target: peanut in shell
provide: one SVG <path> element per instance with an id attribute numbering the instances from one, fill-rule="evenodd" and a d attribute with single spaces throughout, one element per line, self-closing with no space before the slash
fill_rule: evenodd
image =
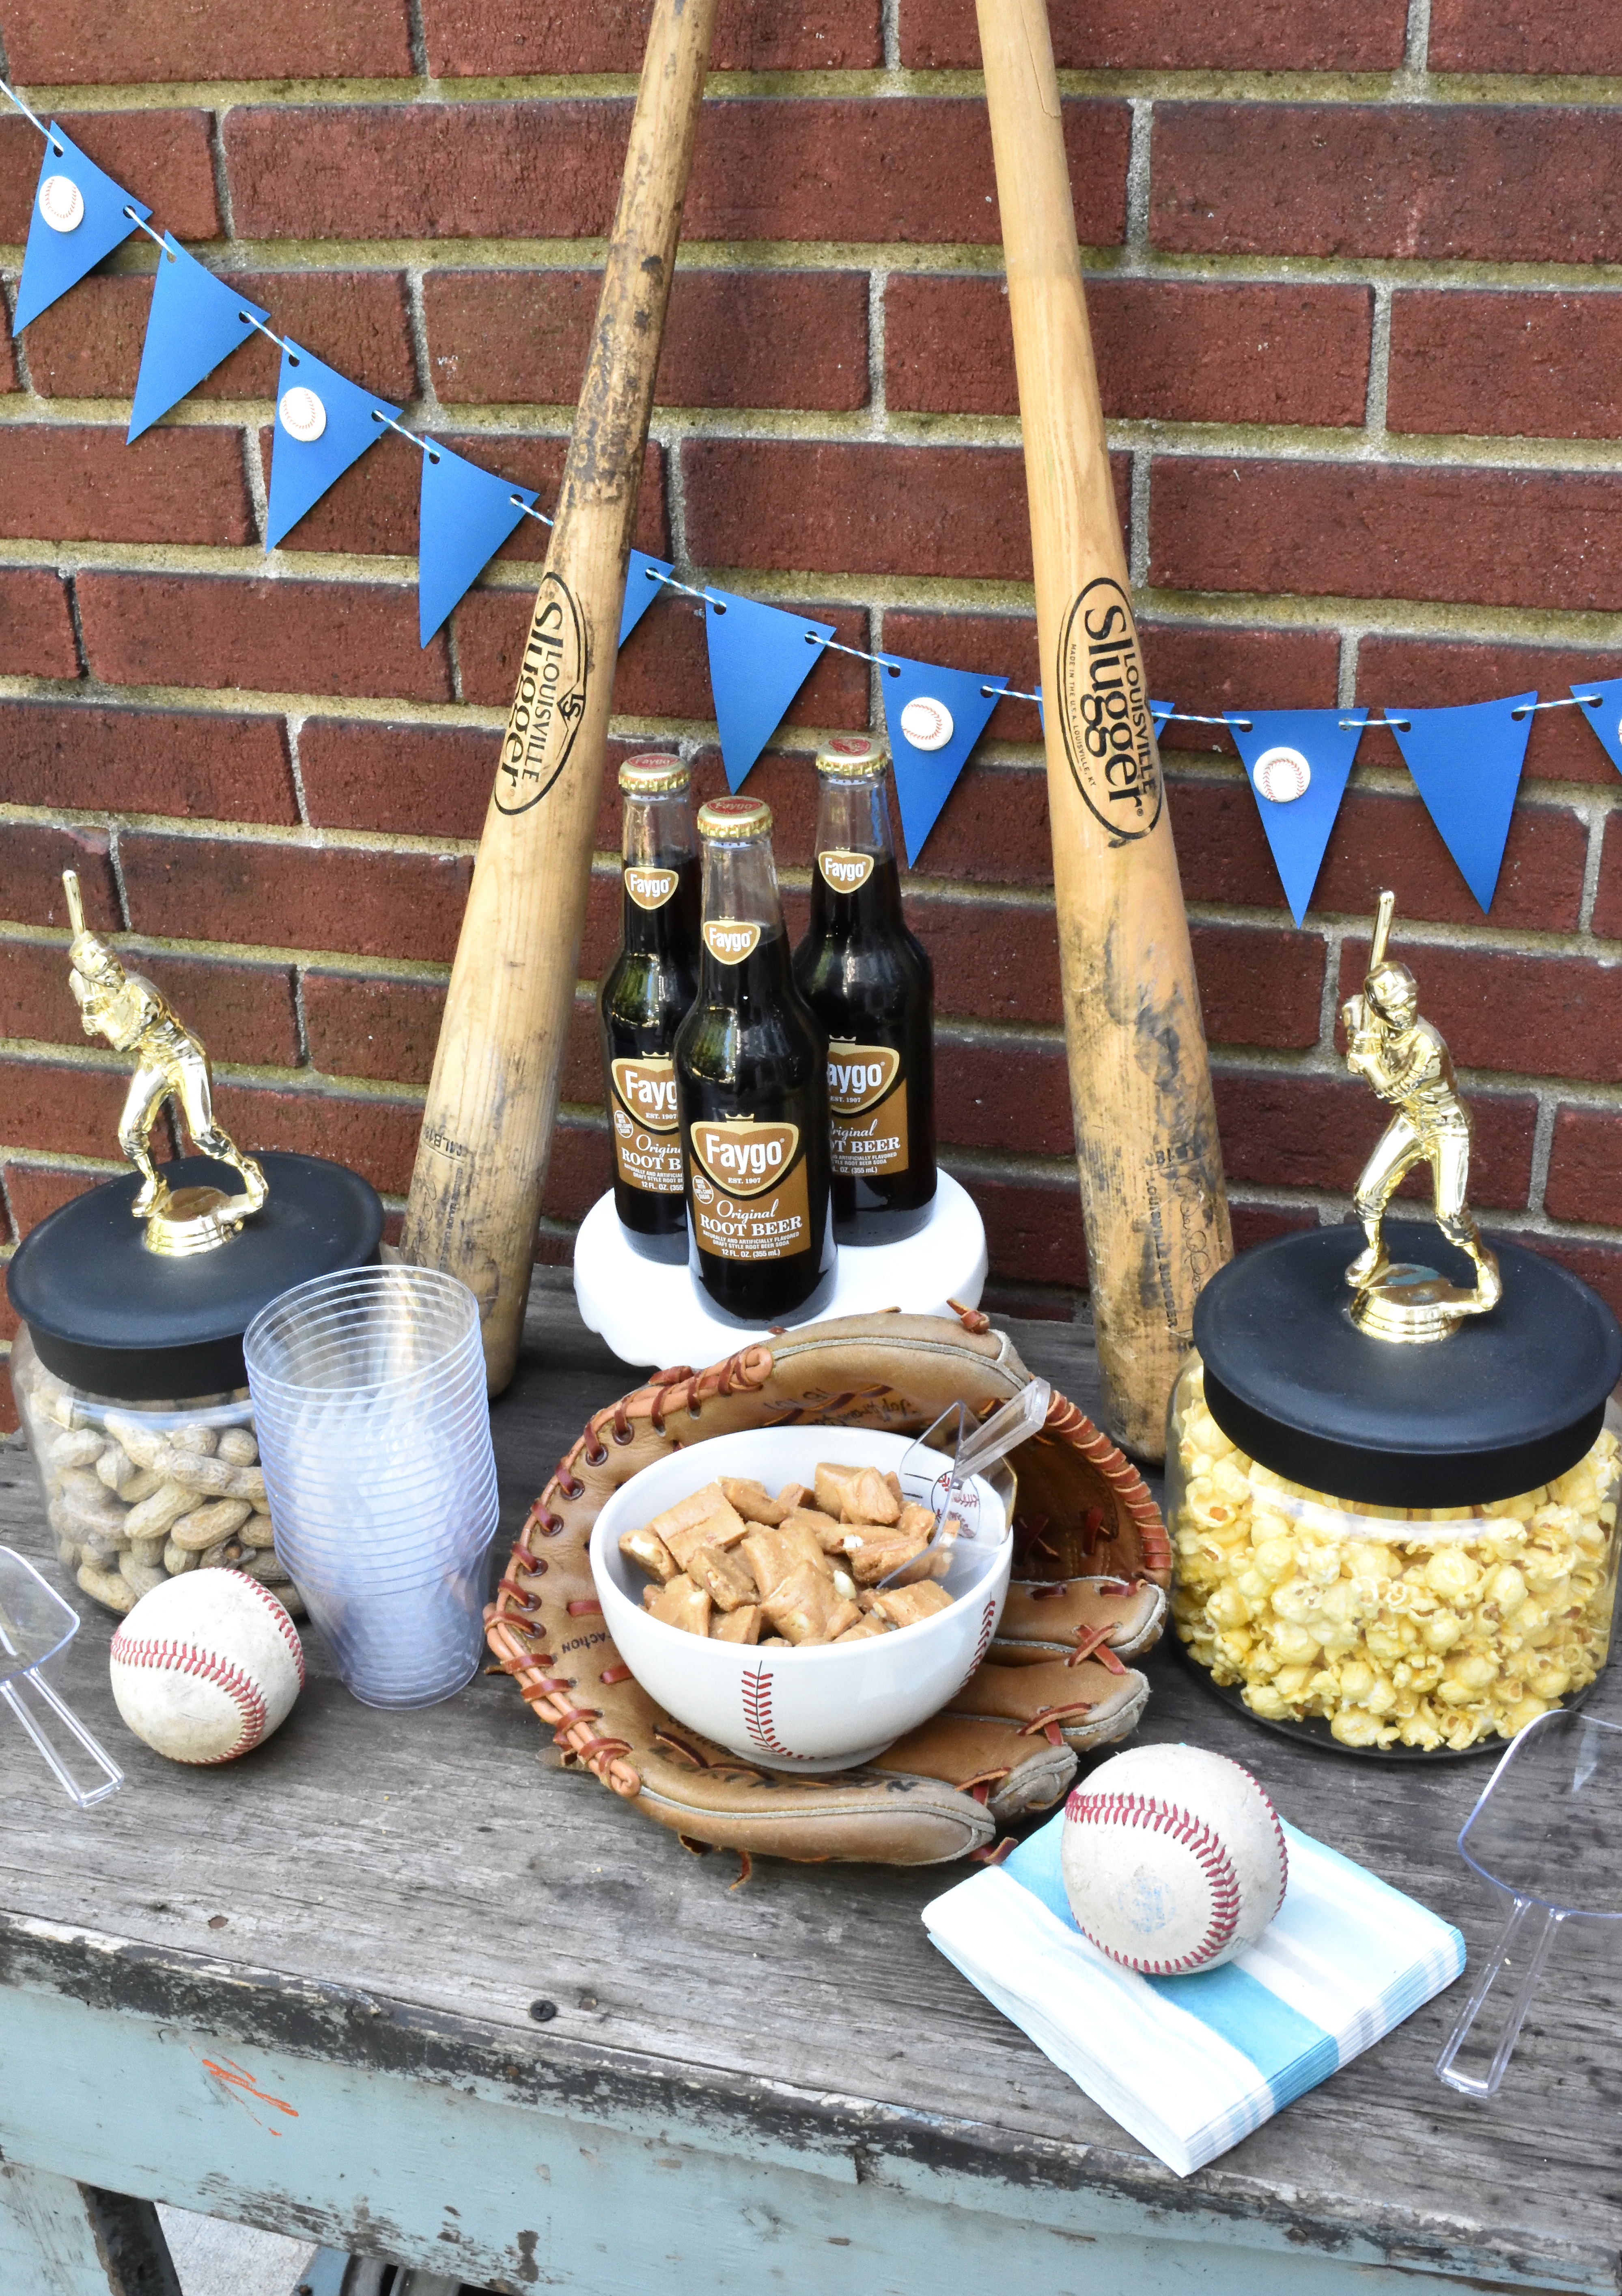
<path id="1" fill-rule="evenodd" d="M 203 1554 L 233 1538 L 248 1521 L 253 1510 L 245 1499 L 220 1498 L 194 1508 L 174 1521 L 169 1534 L 177 1546 Z"/>

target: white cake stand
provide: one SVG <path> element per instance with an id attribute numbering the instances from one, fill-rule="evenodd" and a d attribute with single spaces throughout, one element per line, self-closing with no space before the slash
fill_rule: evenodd
<path id="1" fill-rule="evenodd" d="M 624 1241 L 610 1192 L 597 1201 L 579 1229 L 573 1265 L 575 1292 L 581 1318 L 623 1362 L 638 1366 L 703 1365 L 735 1352 L 759 1333 L 716 1316 L 684 1264 L 669 1265 L 645 1259 Z M 911 1237 L 895 1244 L 840 1250 L 834 1292 L 816 1321 L 896 1308 L 918 1314 L 949 1316 L 952 1300 L 966 1307 L 977 1305 L 988 1269 L 984 1225 L 971 1196 L 943 1169 L 929 1222 Z"/>

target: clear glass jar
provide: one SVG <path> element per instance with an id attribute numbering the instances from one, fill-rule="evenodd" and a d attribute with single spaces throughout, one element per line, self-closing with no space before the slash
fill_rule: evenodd
<path id="1" fill-rule="evenodd" d="M 108 1609 L 123 1613 L 164 1578 L 199 1568 L 233 1568 L 265 1583 L 294 1616 L 302 1616 L 305 1605 L 276 1557 L 248 1390 L 157 1402 L 128 1401 L 80 1390 L 45 1367 L 23 1324 L 10 1357 L 12 1385 L 39 1480 L 60 1564 L 80 1591 Z"/>
<path id="2" fill-rule="evenodd" d="M 1622 1418 L 1613 1399 L 1589 1452 L 1546 1487 L 1471 1507 L 1379 1507 L 1308 1489 L 1254 1462 L 1223 1432 L 1205 1404 L 1203 1362 L 1191 1353 L 1172 1393 L 1166 1459 L 1166 1516 L 1173 1544 L 1173 1622 L 1188 1654 L 1265 1722 L 1322 1724 L 1342 1747 L 1458 1752 L 1506 1739 L 1586 1689 L 1607 1661 L 1617 1571 Z"/>

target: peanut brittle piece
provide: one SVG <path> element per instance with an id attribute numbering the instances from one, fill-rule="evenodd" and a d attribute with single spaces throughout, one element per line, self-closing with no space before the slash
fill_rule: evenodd
<path id="1" fill-rule="evenodd" d="M 935 1525 L 935 1515 L 931 1507 L 906 1501 L 901 1507 L 896 1529 L 903 1536 L 923 1535 L 926 1538 L 932 1535 Z"/>
<path id="2" fill-rule="evenodd" d="M 810 1531 L 795 1524 L 792 1518 L 778 1529 L 752 1528 L 742 1543 L 741 1554 L 751 1568 L 761 1596 L 764 1597 L 801 1564 L 807 1565 L 831 1582 L 831 1561 Z"/>
<path id="3" fill-rule="evenodd" d="M 753 1644 L 759 1643 L 764 1614 L 757 1603 L 748 1603 L 730 1611 L 720 1611 L 712 1616 L 710 1638 L 741 1644 Z"/>
<path id="4" fill-rule="evenodd" d="M 848 1566 L 858 1586 L 873 1587 L 894 1570 L 924 1556 L 927 1546 L 923 1537 L 903 1538 L 873 1526 L 862 1526 L 846 1548 Z"/>
<path id="5" fill-rule="evenodd" d="M 777 1495 L 778 1503 L 787 1512 L 811 1506 L 814 1502 L 814 1489 L 799 1482 L 788 1482 L 781 1486 Z"/>
<path id="6" fill-rule="evenodd" d="M 880 1613 L 871 1613 L 859 1618 L 857 1621 L 835 1638 L 837 1644 L 845 1644 L 868 1639 L 878 1638 L 896 1630 Z"/>
<path id="7" fill-rule="evenodd" d="M 684 1570 L 687 1555 L 699 1545 L 730 1548 L 742 1538 L 748 1526 L 730 1505 L 718 1482 L 712 1482 L 655 1517 L 646 1527 L 664 1543 Z M 694 1536 L 702 1529 L 703 1536 Z"/>
<path id="8" fill-rule="evenodd" d="M 893 1526 L 899 1519 L 901 1502 L 884 1477 L 872 1468 L 866 1468 L 847 1487 L 850 1495 L 846 1512 L 852 1519 Z"/>
<path id="9" fill-rule="evenodd" d="M 899 1628 L 917 1623 L 951 1607 L 951 1597 L 938 1585 L 926 1582 L 922 1584 L 889 1589 L 880 1595 L 875 1607 Z"/>
<path id="10" fill-rule="evenodd" d="M 648 1607 L 652 1615 L 662 1622 L 701 1637 L 707 1637 L 712 1607 L 710 1595 L 683 1572 L 658 1590 Z"/>
<path id="11" fill-rule="evenodd" d="M 841 1598 L 826 1572 L 803 1561 L 763 1597 L 762 1606 L 769 1620 L 790 1642 L 797 1645 L 827 1641 L 859 1621 L 860 1614 L 855 1603 Z"/>
<path id="12" fill-rule="evenodd" d="M 668 1584 L 678 1573 L 678 1563 L 663 1541 L 648 1528 L 628 1529 L 620 1536 L 620 1551 L 661 1584 Z"/>
<path id="13" fill-rule="evenodd" d="M 762 1482 L 750 1479 L 730 1479 L 722 1477 L 719 1487 L 736 1512 L 747 1521 L 776 1527 L 791 1510 L 792 1505 L 770 1496 Z"/>
<path id="14" fill-rule="evenodd" d="M 786 1529 L 803 1529 L 809 1530 L 822 1552 L 832 1554 L 844 1552 L 846 1527 L 831 1515 L 811 1507 L 796 1507 L 785 1516 L 782 1527 Z"/>
<path id="15" fill-rule="evenodd" d="M 818 1463 L 814 1472 L 814 1493 L 818 1508 L 836 1519 L 847 1520 L 849 1513 L 846 1504 L 847 1492 L 861 1471 L 833 1463 Z"/>
<path id="16" fill-rule="evenodd" d="M 687 1575 L 706 1591 L 719 1609 L 729 1612 L 755 1604 L 759 1593 L 753 1575 L 740 1558 L 713 1547 L 700 1547 L 688 1558 Z"/>

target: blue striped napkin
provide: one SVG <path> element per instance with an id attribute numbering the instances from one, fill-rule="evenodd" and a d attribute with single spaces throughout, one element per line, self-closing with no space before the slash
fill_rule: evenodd
<path id="1" fill-rule="evenodd" d="M 1209 2162 L 1376 2041 L 1461 1974 L 1466 1953 L 1460 1931 L 1346 1857 L 1286 1824 L 1289 1866 L 1285 1903 L 1260 1941 L 1230 1964 L 1187 1976 L 1147 1977 L 1119 1968 L 1081 1935 L 1068 1907 L 1060 1866 L 1062 1813 L 1023 1843 L 1001 1866 L 982 1872 L 926 1906 L 922 1915 L 934 1944 L 1097 2103 L 1181 2177 Z"/>

